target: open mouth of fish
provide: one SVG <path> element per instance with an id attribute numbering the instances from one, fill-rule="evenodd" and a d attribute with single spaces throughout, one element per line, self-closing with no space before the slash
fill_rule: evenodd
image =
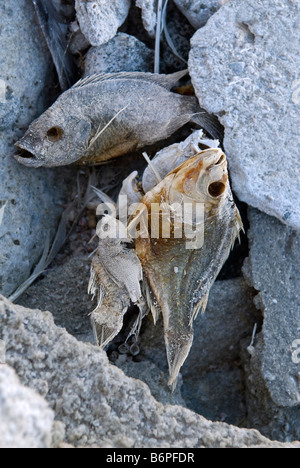
<path id="1" fill-rule="evenodd" d="M 20 147 L 19 145 L 14 145 L 19 149 L 18 153 L 14 155 L 14 158 L 20 163 L 28 167 L 38 167 L 42 166 L 42 161 L 36 157 L 37 156 L 25 148 Z"/>

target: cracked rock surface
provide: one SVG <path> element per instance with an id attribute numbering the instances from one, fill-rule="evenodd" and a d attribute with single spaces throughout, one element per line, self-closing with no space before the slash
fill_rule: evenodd
<path id="1" fill-rule="evenodd" d="M 294 201 L 300 198 L 300 169 L 298 161 L 300 139 L 299 130 L 300 124 L 299 101 L 299 71 L 300 61 L 298 47 L 300 39 L 299 16 L 299 2 L 284 0 L 265 1 L 253 0 L 232 0 L 217 11 L 205 27 L 198 30 L 192 39 L 189 61 L 189 71 L 200 103 L 206 110 L 217 115 L 225 128 L 224 146 L 228 158 L 233 189 L 239 199 L 295 228 L 300 230 L 300 205 Z"/>
<path id="2" fill-rule="evenodd" d="M 250 223 L 250 229 L 248 235 L 250 243 L 250 251 L 243 268 L 245 279 L 258 293 L 255 299 L 255 305 L 263 312 L 263 324 L 261 332 L 256 337 L 249 364 L 247 381 L 249 398 L 248 405 L 251 425 L 260 418 L 260 427 L 267 426 L 264 432 L 277 438 L 300 439 L 300 370 L 298 357 L 296 350 L 300 348 L 300 305 L 299 288 L 300 266 L 299 261 L 300 233 L 283 224 L 276 219 L 251 208 L 248 215 Z"/>
<path id="3" fill-rule="evenodd" d="M 55 414 L 56 420 L 64 423 L 66 432 L 65 442 L 74 446 L 90 446 L 135 447 L 247 447 L 255 446 L 278 447 L 285 445 L 270 441 L 262 436 L 255 430 L 240 429 L 223 423 L 213 423 L 187 409 L 178 406 L 162 405 L 153 398 L 147 385 L 138 380 L 127 377 L 121 370 L 109 363 L 105 352 L 90 344 L 80 343 L 64 330 L 55 326 L 50 313 L 30 310 L 11 304 L 6 298 L 0 297 L 0 339 L 5 343 L 7 364 L 14 368 L 23 385 L 36 389 L 45 398 Z"/>

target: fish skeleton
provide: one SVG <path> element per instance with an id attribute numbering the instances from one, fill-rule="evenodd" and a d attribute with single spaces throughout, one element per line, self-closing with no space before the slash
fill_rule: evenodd
<path id="1" fill-rule="evenodd" d="M 100 238 L 99 246 L 92 268 L 91 284 L 94 291 L 100 288 L 107 295 L 101 298 L 101 307 L 97 307 L 94 319 L 98 322 L 98 329 L 108 331 L 100 342 L 105 346 L 121 330 L 124 314 L 131 301 L 139 306 L 141 318 L 145 315 L 142 295 L 152 313 L 155 324 L 160 314 L 163 316 L 164 332 L 170 376 L 169 385 L 175 387 L 180 369 L 189 353 L 193 339 L 193 322 L 199 311 L 205 311 L 210 289 L 226 260 L 243 226 L 239 212 L 234 202 L 229 183 L 226 157 L 221 148 L 211 148 L 197 153 L 197 145 L 193 145 L 194 155 L 190 155 L 191 149 L 188 142 L 178 150 L 185 149 L 190 156 L 184 159 L 184 153 L 179 152 L 184 162 L 172 170 L 159 182 L 143 196 L 135 189 L 136 173 L 128 177 L 124 183 L 121 191 L 123 195 L 128 191 L 130 199 L 141 202 L 137 214 L 130 217 L 122 240 Z M 193 216 L 187 219 L 182 216 L 186 204 L 199 205 L 204 209 L 200 224 Z M 174 234 L 179 220 L 184 227 L 193 228 L 195 233 L 200 232 L 201 243 L 196 242 L 182 230 L 182 235 L 177 238 Z M 168 217 L 159 216 L 160 225 L 154 235 L 155 222 L 152 208 L 158 205 L 165 208 Z M 126 255 L 135 269 L 121 266 L 126 248 L 126 243 L 135 238 L 135 249 L 130 249 Z M 99 264 L 105 265 L 107 257 L 113 258 L 114 267 L 110 266 L 110 273 L 103 277 L 103 266 L 99 276 Z M 109 277 L 113 281 L 115 290 L 111 294 L 107 285 Z M 128 287 L 123 286 L 130 281 L 136 294 L 130 296 Z M 134 232 L 137 226 L 146 229 L 141 237 Z M 164 236 L 168 226 L 171 235 Z M 116 246 L 123 247 L 117 254 Z M 129 270 L 133 275 L 134 280 L 128 276 Z M 142 280 L 142 289 L 137 285 Z M 170 152 L 174 152 L 174 147 L 170 146 Z M 176 212 L 176 206 L 182 209 Z"/>
<path id="2" fill-rule="evenodd" d="M 166 75 L 138 72 L 125 72 L 95 75 L 81 80 L 61 95 L 51 107 L 32 123 L 22 139 L 15 144 L 21 152 L 14 156 L 17 161 L 29 167 L 55 167 L 74 163 L 83 164 L 99 164 L 169 137 L 182 126 L 189 122 L 198 124 L 216 138 L 220 137 L 220 125 L 216 118 L 200 108 L 196 97 L 177 94 L 170 91 L 188 71 Z"/>

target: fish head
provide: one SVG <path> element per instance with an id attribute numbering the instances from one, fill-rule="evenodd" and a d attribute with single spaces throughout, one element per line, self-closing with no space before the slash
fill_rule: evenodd
<path id="1" fill-rule="evenodd" d="M 227 161 L 224 152 L 219 148 L 210 148 L 199 153 L 182 164 L 170 173 L 174 175 L 169 191 L 169 203 L 181 203 L 191 201 L 205 204 L 205 213 L 208 213 L 220 206 L 228 193 L 229 187 Z"/>
<path id="2" fill-rule="evenodd" d="M 82 115 L 64 111 L 58 100 L 53 106 L 32 123 L 26 133 L 15 145 L 20 151 L 13 157 L 20 163 L 29 167 L 53 167 L 65 165 L 73 163 L 80 159 L 84 154 L 89 140 L 92 126 L 90 121 Z"/>

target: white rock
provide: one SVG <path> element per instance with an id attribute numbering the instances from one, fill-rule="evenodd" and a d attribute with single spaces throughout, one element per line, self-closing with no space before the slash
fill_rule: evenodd
<path id="1" fill-rule="evenodd" d="M 112 39 L 116 34 L 118 29 L 125 21 L 129 12 L 131 1 L 129 0 L 76 0 L 75 5 L 78 22 L 83 33 L 92 46 L 98 46 Z"/>
<path id="2" fill-rule="evenodd" d="M 21 385 L 15 371 L 5 364 L 0 364 L 0 448 L 50 448 L 52 438 L 51 434 L 54 420 L 54 413 L 49 407 L 45 400 L 34 391 Z"/>
<path id="3" fill-rule="evenodd" d="M 299 2 L 291 2 L 287 0 L 268 0 L 264 2 L 257 0 L 232 0 L 215 14 L 206 26 L 196 32 L 191 42 L 192 47 L 189 60 L 189 69 L 196 92 L 202 107 L 218 116 L 225 129 L 224 147 L 228 158 L 233 189 L 241 200 L 269 214 L 277 217 L 283 222 L 300 230 L 300 204 L 296 202 L 300 197 L 300 178 L 299 149 L 300 145 L 299 80 L 300 57 L 299 52 L 300 31 L 299 24 Z"/>

